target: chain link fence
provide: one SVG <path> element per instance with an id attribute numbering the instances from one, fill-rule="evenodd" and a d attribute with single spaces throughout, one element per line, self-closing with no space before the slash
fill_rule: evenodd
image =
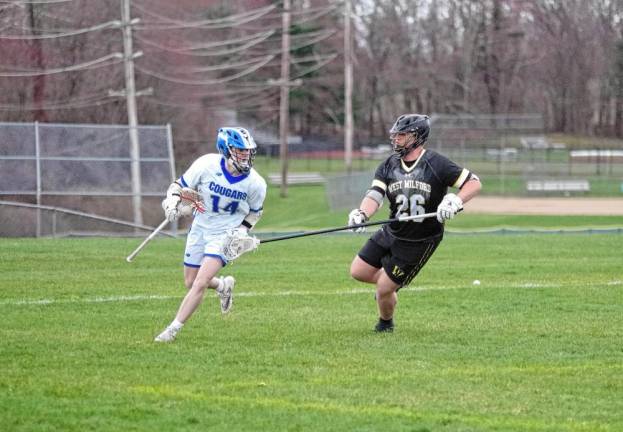
<path id="1" fill-rule="evenodd" d="M 132 159 L 130 155 L 130 135 L 128 126 L 109 125 L 31 123 L 0 123 L 0 197 L 2 201 L 30 204 L 36 207 L 0 205 L 0 236 L 82 235 L 94 232 L 113 233 L 133 231 L 127 226 L 112 221 L 134 221 L 133 195 L 139 195 L 141 218 L 146 225 L 158 225 L 162 216 L 160 202 L 167 187 L 175 176 L 171 126 L 138 126 L 140 191 L 132 183 Z M 110 218 L 109 222 L 97 221 L 88 215 Z M 63 209 L 75 210 L 81 214 L 64 214 Z M 141 224 L 135 224 L 137 229 L 146 226 Z M 48 206 L 45 210 L 35 206 Z"/>
<path id="2" fill-rule="evenodd" d="M 623 148 L 574 148 L 566 143 L 551 141 L 545 137 L 543 120 L 540 115 L 532 114 L 515 115 L 501 114 L 497 115 L 431 115 L 431 133 L 426 147 L 436 150 L 482 177 L 484 187 L 482 195 L 513 196 L 611 196 L 623 197 Z M 360 147 L 359 160 L 353 164 L 357 170 L 349 175 L 331 174 L 327 176 L 326 190 L 327 200 L 332 210 L 352 208 L 358 206 L 362 196 L 370 186 L 376 164 L 392 153 L 389 144 L 381 144 L 377 146 Z M 366 167 L 360 166 L 366 161 Z"/>

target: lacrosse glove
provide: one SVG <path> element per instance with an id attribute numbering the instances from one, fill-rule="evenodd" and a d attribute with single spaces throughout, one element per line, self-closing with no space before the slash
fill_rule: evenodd
<path id="1" fill-rule="evenodd" d="M 445 221 L 453 218 L 463 207 L 463 203 L 462 199 L 455 194 L 450 193 L 445 195 L 442 201 L 439 205 L 437 209 L 437 219 L 440 223 L 444 223 Z"/>
<path id="2" fill-rule="evenodd" d="M 180 215 L 178 209 L 178 205 L 180 201 L 180 196 L 174 195 L 164 199 L 162 202 L 162 206 L 165 213 L 166 219 L 172 222 L 176 221 Z"/>
<path id="3" fill-rule="evenodd" d="M 358 225 L 367 222 L 369 219 L 367 215 L 363 211 L 359 209 L 354 209 L 349 213 L 348 226 Z M 360 227 L 356 228 L 350 230 L 353 232 L 360 233 L 365 231 L 367 227 Z"/>

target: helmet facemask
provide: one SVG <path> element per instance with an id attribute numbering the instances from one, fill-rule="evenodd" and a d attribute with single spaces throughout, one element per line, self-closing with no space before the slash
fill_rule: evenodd
<path id="1" fill-rule="evenodd" d="M 405 156 L 412 150 L 424 144 L 424 140 L 418 139 L 417 133 L 390 133 L 390 139 L 393 151 L 401 157 Z M 406 139 L 404 140 L 404 144 L 401 146 L 398 145 L 397 138 L 402 135 L 406 135 Z"/>
<path id="2" fill-rule="evenodd" d="M 419 114 L 404 114 L 399 116 L 389 132 L 393 151 L 402 157 L 407 155 L 412 150 L 424 144 L 426 141 L 430 132 L 430 119 L 428 116 Z M 402 140 L 402 145 L 398 145 L 398 137 L 406 137 Z"/>
<path id="3" fill-rule="evenodd" d="M 241 173 L 246 174 L 250 171 L 253 165 L 254 160 L 256 152 L 256 149 L 239 149 L 234 147 L 230 145 L 228 147 L 229 159 L 236 170 Z"/>

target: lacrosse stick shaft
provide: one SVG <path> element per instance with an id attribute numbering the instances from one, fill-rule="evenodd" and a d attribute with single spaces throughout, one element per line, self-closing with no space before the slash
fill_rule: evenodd
<path id="1" fill-rule="evenodd" d="M 127 262 L 131 262 L 142 249 L 169 223 L 168 219 L 166 219 L 147 237 L 143 241 L 126 259 Z"/>
<path id="2" fill-rule="evenodd" d="M 379 221 L 372 222 L 368 222 L 360 224 L 339 227 L 319 230 L 287 235 L 271 238 L 264 240 L 260 240 L 260 244 L 277 241 L 301 237 L 316 235 L 346 230 L 378 225 L 396 222 L 404 222 L 414 220 L 421 220 L 433 217 L 436 217 L 437 213 L 433 212 L 429 213 L 411 216 L 401 217 Z"/>

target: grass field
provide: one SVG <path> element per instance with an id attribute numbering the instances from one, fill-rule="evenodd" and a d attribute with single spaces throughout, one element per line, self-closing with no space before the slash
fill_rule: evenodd
<path id="1" fill-rule="evenodd" d="M 200 431 L 576 431 L 623 431 L 623 263 L 620 235 L 580 234 L 552 235 L 449 235 L 412 286 L 400 292 L 395 334 L 381 335 L 371 332 L 377 316 L 372 289 L 348 278 L 349 261 L 365 239 L 365 235 L 320 236 L 263 245 L 226 269 L 238 279 L 234 309 L 226 318 L 220 315 L 217 299 L 210 295 L 173 345 L 155 345 L 152 338 L 171 320 L 184 292 L 181 282 L 182 239 L 157 239 L 130 265 L 123 259 L 138 243 L 139 239 L 0 239 L 0 310 L 3 320 L 0 348 L 0 429 L 10 431 Z"/>

